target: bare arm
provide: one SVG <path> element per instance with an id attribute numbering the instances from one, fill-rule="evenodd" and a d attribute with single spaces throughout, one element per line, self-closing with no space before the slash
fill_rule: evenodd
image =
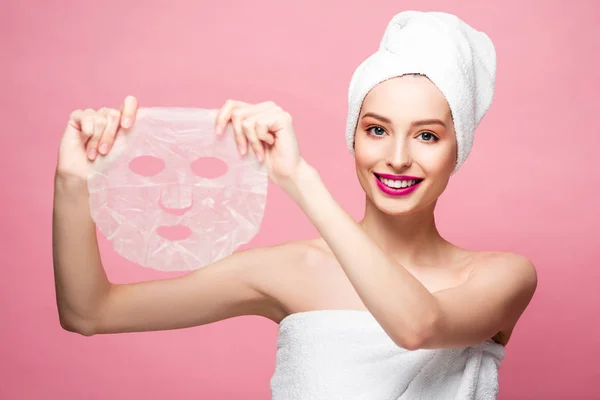
<path id="1" fill-rule="evenodd" d="M 53 244 L 57 302 L 61 323 L 65 329 L 88 336 L 95 334 L 175 329 L 201 325 L 241 315 L 260 315 L 273 319 L 284 315 L 278 303 L 266 290 L 273 283 L 269 278 L 275 279 L 274 269 L 290 260 L 290 246 L 283 245 L 253 249 L 239 252 L 181 277 L 128 284 L 113 284 L 108 281 L 100 259 L 94 223 L 89 214 L 87 188 L 74 182 L 66 182 L 57 177 L 53 226 Z"/>
<path id="2" fill-rule="evenodd" d="M 110 284 L 103 269 L 97 244 L 96 229 L 89 210 L 87 185 L 86 181 L 68 177 L 61 177 L 56 174 L 55 185 L 52 230 L 53 259 L 55 282 L 56 297 L 60 321 L 62 328 L 87 334 L 90 317 L 95 314 L 98 305 L 110 290 Z"/>

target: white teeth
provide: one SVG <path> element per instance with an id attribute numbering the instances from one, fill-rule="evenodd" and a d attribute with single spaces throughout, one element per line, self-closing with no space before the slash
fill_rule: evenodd
<path id="1" fill-rule="evenodd" d="M 392 188 L 405 188 L 413 185 L 418 181 L 414 180 L 407 181 L 405 180 L 392 180 L 384 178 L 380 178 L 381 181 L 386 185 Z"/>

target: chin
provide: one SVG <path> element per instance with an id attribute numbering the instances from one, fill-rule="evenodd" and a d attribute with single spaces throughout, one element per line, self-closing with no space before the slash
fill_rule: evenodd
<path id="1" fill-rule="evenodd" d="M 376 199 L 373 203 L 378 210 L 383 213 L 390 216 L 395 216 L 406 215 L 410 214 L 415 211 L 414 207 L 412 205 L 404 203 L 400 204 L 399 202 L 393 200 L 387 199 Z"/>

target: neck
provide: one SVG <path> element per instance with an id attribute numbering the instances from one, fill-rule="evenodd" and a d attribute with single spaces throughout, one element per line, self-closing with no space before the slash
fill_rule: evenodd
<path id="1" fill-rule="evenodd" d="M 380 211 L 367 196 L 365 215 L 359 224 L 372 239 L 387 253 L 405 267 L 423 267 L 444 265 L 448 259 L 449 254 L 454 246 L 440 236 L 435 223 L 434 211 L 437 200 L 428 206 L 409 214 L 391 216 Z"/>

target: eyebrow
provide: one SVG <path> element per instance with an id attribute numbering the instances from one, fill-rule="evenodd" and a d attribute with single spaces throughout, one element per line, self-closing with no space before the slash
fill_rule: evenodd
<path id="1" fill-rule="evenodd" d="M 423 120 L 413 121 L 410 126 L 413 127 L 425 125 L 437 124 L 442 126 L 446 129 L 446 126 L 443 121 L 442 121 L 438 119 L 427 119 Z M 387 118 L 371 112 L 369 112 L 364 114 L 362 118 L 369 117 L 370 117 L 381 120 L 383 122 L 389 124 L 391 124 L 391 120 Z"/>

